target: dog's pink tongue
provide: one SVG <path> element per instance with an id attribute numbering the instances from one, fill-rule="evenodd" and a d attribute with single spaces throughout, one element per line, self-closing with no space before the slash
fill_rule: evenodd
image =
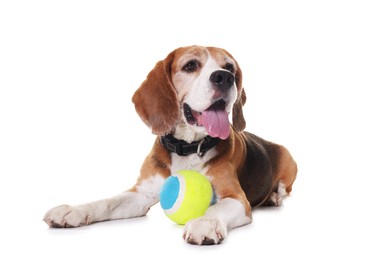
<path id="1" fill-rule="evenodd" d="M 230 134 L 230 124 L 228 114 L 226 111 L 222 110 L 207 110 L 202 112 L 201 116 L 198 123 L 202 124 L 206 129 L 209 135 L 213 137 L 217 137 L 223 140 L 228 138 Z"/>

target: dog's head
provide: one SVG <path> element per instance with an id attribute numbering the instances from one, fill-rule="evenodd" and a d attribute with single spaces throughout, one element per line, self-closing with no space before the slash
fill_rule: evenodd
<path id="1" fill-rule="evenodd" d="M 233 56 L 223 49 L 212 47 L 191 46 L 179 48 L 170 53 L 164 60 L 159 61 L 136 92 L 132 98 L 137 112 L 141 118 L 152 130 L 153 134 L 162 135 L 170 133 L 178 126 L 186 127 L 197 133 L 225 139 L 230 135 L 230 125 L 229 117 L 231 113 L 233 128 L 237 131 L 242 131 L 245 127 L 245 122 L 242 111 L 242 107 L 246 100 L 245 92 L 242 87 L 242 71 Z"/>

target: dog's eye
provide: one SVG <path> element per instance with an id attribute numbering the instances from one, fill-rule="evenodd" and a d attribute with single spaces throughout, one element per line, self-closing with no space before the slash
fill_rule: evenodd
<path id="1" fill-rule="evenodd" d="M 227 63 L 224 68 L 224 69 L 230 71 L 228 72 L 234 73 L 234 65 L 230 63 Z"/>
<path id="2" fill-rule="evenodd" d="M 198 61 L 196 60 L 190 60 L 192 61 L 188 61 L 182 68 L 182 71 L 190 73 L 196 71 L 198 69 L 199 65 Z"/>

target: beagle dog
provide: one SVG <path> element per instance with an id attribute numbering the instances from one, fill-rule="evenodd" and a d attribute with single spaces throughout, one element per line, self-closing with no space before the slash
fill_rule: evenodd
<path id="1" fill-rule="evenodd" d="M 55 228 L 76 227 L 100 221 L 144 216 L 151 206 L 159 202 L 159 192 L 166 178 L 179 170 L 193 169 L 207 176 L 211 182 L 216 196 L 216 203 L 208 208 L 204 216 L 188 221 L 184 226 L 183 239 L 190 244 L 202 245 L 219 244 L 226 238 L 229 230 L 250 223 L 252 219 L 251 208 L 261 206 L 280 206 L 283 198 L 290 193 L 297 173 L 297 165 L 286 148 L 263 139 L 253 134 L 244 131 L 245 121 L 242 108 L 246 100 L 245 92 L 242 86 L 242 72 L 237 62 L 230 53 L 223 49 L 212 47 L 191 46 L 179 48 L 173 51 L 163 60 L 158 62 L 134 94 L 132 100 L 139 116 L 157 137 L 151 151 L 146 157 L 135 185 L 127 191 L 113 197 L 76 206 L 63 205 L 50 209 L 43 219 L 49 226 Z"/>

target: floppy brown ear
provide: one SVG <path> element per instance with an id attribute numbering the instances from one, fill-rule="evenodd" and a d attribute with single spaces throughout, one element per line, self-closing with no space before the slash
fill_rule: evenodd
<path id="1" fill-rule="evenodd" d="M 233 109 L 233 113 L 232 117 L 233 121 L 233 126 L 235 131 L 240 132 L 244 130 L 246 126 L 246 122 L 244 117 L 242 108 L 246 101 L 246 95 L 244 89 L 242 89 L 242 90 L 239 97 L 235 103 Z"/>
<path id="2" fill-rule="evenodd" d="M 158 62 L 153 69 L 148 75 L 146 80 L 141 85 L 134 94 L 132 98 L 136 111 L 146 125 L 152 129 L 152 133 L 158 135 L 164 135 L 170 132 L 174 128 L 178 121 L 180 112 L 179 103 L 177 100 L 177 94 L 171 80 L 171 66 L 174 54 L 172 51 L 164 60 Z"/>
<path id="3" fill-rule="evenodd" d="M 246 101 L 246 96 L 245 91 L 242 87 L 242 73 L 237 63 L 237 72 L 235 76 L 236 86 L 237 84 L 237 89 L 239 90 L 237 99 L 233 106 L 232 117 L 233 127 L 235 131 L 240 132 L 244 130 L 246 126 L 246 122 L 244 117 L 242 108 Z"/>

